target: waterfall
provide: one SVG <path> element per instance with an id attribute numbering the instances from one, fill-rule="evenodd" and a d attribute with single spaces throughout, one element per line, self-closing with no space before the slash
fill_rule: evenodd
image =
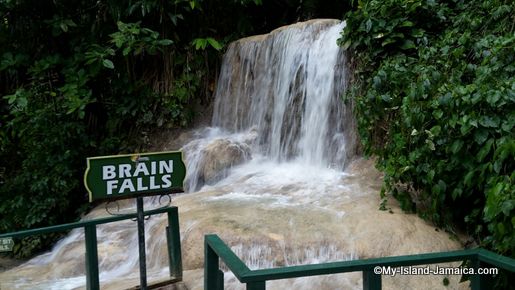
<path id="1" fill-rule="evenodd" d="M 234 132 L 256 129 L 258 133 L 260 152 L 276 161 L 295 160 L 312 165 L 342 169 L 350 156 L 354 154 L 356 141 L 354 137 L 351 110 L 345 106 L 341 100 L 346 84 L 345 55 L 335 42 L 345 23 L 334 20 L 319 20 L 300 23 L 275 30 L 269 34 L 245 38 L 230 44 L 224 57 L 215 97 L 214 113 L 212 125 Z"/>
<path id="2" fill-rule="evenodd" d="M 378 211 L 382 175 L 373 167 L 373 162 L 357 158 L 351 162 L 357 147 L 352 109 L 341 101 L 347 82 L 345 53 L 335 44 L 344 23 L 336 20 L 313 20 L 277 29 L 269 34 L 241 39 L 231 44 L 224 57 L 216 92 L 212 126 L 196 131 L 191 141 L 182 147 L 187 168 L 185 184 L 190 193 L 174 196 L 172 204 L 179 208 L 184 284 L 191 290 L 202 289 L 204 234 L 216 233 L 253 269 L 344 260 L 451 250 L 460 248 L 459 243 L 450 239 L 444 231 L 438 231 L 415 215 L 404 215 L 397 203 L 390 201 L 388 211 Z M 22 265 L 0 274 L 0 289 L 85 289 L 84 232 L 75 229 L 50 252 L 34 258 Z M 99 226 L 97 230 L 101 289 L 125 289 L 138 285 L 137 236 L 134 221 L 125 221 Z M 167 225 L 166 216 L 154 216 L 145 222 L 148 274 L 149 280 L 157 281 L 168 275 L 168 267 L 165 229 Z M 268 289 L 362 289 L 361 274 L 353 273 L 266 282 Z M 384 276 L 384 289 L 420 289 L 421 284 L 433 290 L 442 286 L 442 276 L 396 277 Z M 229 271 L 224 274 L 226 289 L 244 289 Z M 119 202 L 122 212 L 135 212 L 135 207 L 131 200 Z M 87 219 L 106 216 L 103 204 L 88 214 Z M 159 207 L 159 198 L 147 197 L 144 209 Z M 457 284 L 460 276 L 448 277 L 452 286 Z"/>

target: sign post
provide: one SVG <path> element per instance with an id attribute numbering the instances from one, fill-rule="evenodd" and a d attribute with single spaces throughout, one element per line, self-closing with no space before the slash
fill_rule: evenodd
<path id="1" fill-rule="evenodd" d="M 136 197 L 139 253 L 140 279 L 140 289 L 147 290 L 146 257 L 143 196 L 168 194 L 173 193 L 183 192 L 183 183 L 186 173 L 186 169 L 182 157 L 182 152 L 159 152 L 157 153 L 133 154 L 124 155 L 93 157 L 87 158 L 87 167 L 84 178 L 85 186 L 89 194 L 89 201 L 106 200 L 116 200 Z"/>
<path id="2" fill-rule="evenodd" d="M 140 277 L 140 287 L 142 290 L 146 290 L 147 288 L 146 262 L 146 254 L 145 239 L 144 218 L 143 211 L 144 213 L 143 202 L 143 197 L 136 197 L 137 207 L 137 217 L 138 237 L 139 255 Z"/>

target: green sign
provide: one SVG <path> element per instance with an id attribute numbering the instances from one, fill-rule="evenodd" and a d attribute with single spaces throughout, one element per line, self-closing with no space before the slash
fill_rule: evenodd
<path id="1" fill-rule="evenodd" d="M 8 238 L 0 238 L 0 252 L 8 252 L 12 251 L 14 244 L 14 242 L 12 238 L 10 237 L 6 237 Z"/>
<path id="2" fill-rule="evenodd" d="M 155 153 L 149 153 L 93 157 L 87 158 L 87 167 L 84 178 L 85 187 L 89 193 L 89 198 L 90 202 L 97 200 L 130 198 L 138 196 L 174 193 L 183 191 L 183 181 L 185 177 L 186 169 L 182 157 L 182 152 L 159 152 Z"/>

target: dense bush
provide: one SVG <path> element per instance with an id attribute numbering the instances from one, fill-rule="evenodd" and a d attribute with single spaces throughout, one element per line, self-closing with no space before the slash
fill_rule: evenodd
<path id="1" fill-rule="evenodd" d="M 214 16 L 206 17 L 199 1 L 48 1 L 0 1 L 1 24 L 0 29 L 0 155 L 0 233 L 61 223 L 76 219 L 87 207 L 86 194 L 81 182 L 87 156 L 137 151 L 151 130 L 187 125 L 192 116 L 192 107 L 198 103 L 204 103 L 209 95 L 209 84 L 213 82 L 215 70 L 211 68 L 219 62 L 220 37 Z M 27 238 L 16 243 L 14 251 L 17 256 L 26 256 L 49 245 L 57 236 L 47 235 Z M 253 1 L 226 1 L 228 12 L 246 9 Z M 207 38 L 209 46 L 195 47 L 195 43 L 202 42 Z M 215 5 L 211 1 L 202 1 L 207 9 Z M 225 14 L 220 8 L 209 12 Z"/>
<path id="2" fill-rule="evenodd" d="M 187 125 L 192 118 L 195 106 L 208 106 L 215 83 L 221 56 L 221 49 L 227 42 L 249 34 L 264 33 L 285 24 L 313 17 L 327 17 L 340 18 L 348 5 L 335 0 L 327 2 L 316 0 L 266 0 L 180 0 L 96 1 L 76 0 L 0 1 L 0 158 L 0 233 L 73 221 L 87 209 L 86 194 L 81 182 L 86 157 L 108 154 L 127 153 L 140 150 L 153 130 Z M 27 256 L 51 244 L 57 236 L 47 235 L 28 238 L 16 242 L 15 251 L 16 256 Z"/>
<path id="3" fill-rule="evenodd" d="M 462 225 L 482 245 L 508 256 L 515 255 L 515 79 L 515 9 L 511 1 L 478 1 L 390 0 L 382 1 L 359 1 L 359 6 L 347 15 L 347 24 L 339 41 L 340 45 L 351 51 L 356 68 L 354 85 L 346 97 L 355 103 L 360 133 L 367 154 L 379 156 L 377 166 L 385 172 L 384 193 L 392 192 L 406 210 L 416 210 L 423 216 L 450 230 L 452 224 Z"/>

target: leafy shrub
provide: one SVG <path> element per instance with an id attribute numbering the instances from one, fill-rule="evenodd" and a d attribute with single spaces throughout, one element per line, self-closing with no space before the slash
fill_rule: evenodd
<path id="1" fill-rule="evenodd" d="M 515 64 L 514 7 L 507 1 L 469 1 L 395 0 L 379 1 L 359 1 L 358 8 L 347 15 L 347 24 L 338 43 L 351 52 L 356 69 L 354 86 L 345 97 L 355 102 L 359 129 L 366 153 L 379 156 L 377 166 L 385 172 L 384 192 L 392 192 L 406 210 L 418 210 L 421 215 L 451 230 L 451 224 L 463 225 L 482 245 L 509 256 L 515 256 L 515 192 L 514 188 L 515 168 Z"/>
<path id="2" fill-rule="evenodd" d="M 209 43 L 220 49 L 222 44 L 215 41 L 216 25 L 210 26 L 224 7 L 211 11 L 214 15 L 209 18 L 205 17 L 201 5 L 214 5 L 208 1 L 187 0 L 165 1 L 146 0 L 140 1 L 33 1 L 22 0 L 18 1 L 0 1 L 0 14 L 2 18 L 0 29 L 0 161 L 0 233 L 56 224 L 75 220 L 88 208 L 86 194 L 81 183 L 86 157 L 139 151 L 148 138 L 147 132 L 161 128 L 185 126 L 192 120 L 192 109 L 207 93 L 206 87 L 216 75 L 216 70 L 208 70 L 220 57 L 219 51 L 212 50 L 197 51 L 191 43 L 192 39 L 209 36 Z M 16 256 L 28 256 L 50 245 L 59 235 L 45 235 L 26 238 L 16 243 L 15 252 Z M 243 5 L 250 6 L 260 1 L 229 1 L 224 4 L 234 10 Z"/>

